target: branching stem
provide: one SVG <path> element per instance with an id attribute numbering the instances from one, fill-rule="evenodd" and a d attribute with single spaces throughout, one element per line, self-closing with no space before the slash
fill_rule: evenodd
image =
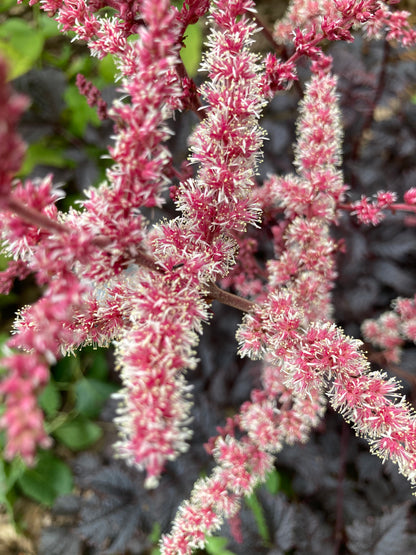
<path id="1" fill-rule="evenodd" d="M 10 197 L 6 202 L 7 207 L 26 222 L 42 229 L 56 233 L 69 233 L 70 229 L 64 225 L 49 218 L 40 212 L 30 207 L 26 206 L 17 199 Z M 209 300 L 215 300 L 244 312 L 248 312 L 254 308 L 255 303 L 244 298 L 223 290 L 215 284 L 211 283 L 209 291 Z M 154 259 L 139 248 L 135 257 L 135 262 L 139 265 L 155 272 L 163 273 L 163 269 L 159 266 Z M 93 239 L 92 243 L 99 248 L 104 248 L 111 244 L 111 239 L 104 236 L 98 236 Z"/>

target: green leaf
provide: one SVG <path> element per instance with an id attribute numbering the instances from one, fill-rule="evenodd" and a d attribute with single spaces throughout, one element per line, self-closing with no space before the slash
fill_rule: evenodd
<path id="1" fill-rule="evenodd" d="M 0 294 L 0 308 L 2 307 L 6 307 L 13 304 L 19 304 L 20 299 L 18 295 L 12 292 L 10 292 L 10 293 L 6 295 Z"/>
<path id="2" fill-rule="evenodd" d="M 58 390 L 55 382 L 51 380 L 39 396 L 39 404 L 49 418 L 53 418 L 57 413 L 61 405 L 61 396 Z"/>
<path id="3" fill-rule="evenodd" d="M 86 55 L 78 55 L 70 58 L 71 62 L 66 69 L 66 74 L 69 79 L 75 78 L 78 73 L 84 74 L 87 78 L 96 72 L 98 64 L 98 60 L 96 58 Z"/>
<path id="4" fill-rule="evenodd" d="M 0 457 L 0 505 L 7 509 L 6 510 L 11 520 L 14 521 L 13 508 L 13 500 L 16 494 L 13 488 L 16 482 L 26 469 L 25 465 L 21 459 L 16 458 L 8 464 Z"/>
<path id="5" fill-rule="evenodd" d="M 61 199 L 60 203 L 61 211 L 65 213 L 66 212 L 68 212 L 70 208 L 76 208 L 78 209 L 77 205 L 80 201 L 84 199 L 83 195 L 80 193 L 72 193 L 70 192 L 66 194 L 65 198 Z"/>
<path id="6" fill-rule="evenodd" d="M 83 378 L 75 384 L 76 399 L 75 410 L 84 416 L 93 418 L 98 416 L 106 400 L 113 392 L 117 391 L 118 387 L 110 383 L 107 383 L 99 380 L 87 378 Z"/>
<path id="7" fill-rule="evenodd" d="M 52 149 L 50 144 L 49 146 L 46 141 L 40 141 L 40 142 L 32 144 L 27 148 L 22 168 L 20 169 L 19 174 L 25 176 L 31 173 L 35 166 L 40 165 L 44 165 L 61 168 L 74 166 L 74 163 L 68 159 L 63 148 L 54 147 Z"/>
<path id="8" fill-rule="evenodd" d="M 52 18 L 45 14 L 41 13 L 37 17 L 37 21 L 38 27 L 40 31 L 45 39 L 61 35 L 57 22 Z"/>
<path id="9" fill-rule="evenodd" d="M 79 415 L 72 419 L 67 420 L 54 431 L 54 435 L 56 439 L 69 448 L 74 451 L 79 451 L 85 449 L 93 444 L 101 438 L 103 433 L 100 427 L 83 416 Z"/>
<path id="10" fill-rule="evenodd" d="M 19 478 L 27 469 L 27 467 L 23 460 L 17 457 L 11 461 L 8 465 L 7 472 L 7 477 L 6 484 L 9 491 L 14 485 Z"/>
<path id="11" fill-rule="evenodd" d="M 222 537 L 212 536 L 213 537 L 208 537 L 206 542 L 205 549 L 209 555 L 236 555 L 225 547 L 228 542 L 227 538 Z"/>
<path id="12" fill-rule="evenodd" d="M 199 22 L 188 26 L 185 33 L 184 45 L 180 51 L 180 55 L 189 76 L 194 77 L 197 73 L 201 58 L 202 46 L 202 34 Z"/>
<path id="13" fill-rule="evenodd" d="M 51 506 L 58 496 L 70 493 L 72 491 L 73 483 L 72 474 L 70 468 L 64 462 L 48 452 L 39 455 L 38 462 L 35 468 L 26 470 L 23 475 L 19 477 L 18 484 L 25 495 L 44 505 Z"/>
<path id="14" fill-rule="evenodd" d="M 0 12 L 4 12 L 9 10 L 12 7 L 16 5 L 16 0 L 2 0 L 0 6 Z"/>
<path id="15" fill-rule="evenodd" d="M 4 254 L 5 253 L 0 253 L 0 271 L 4 271 L 8 266 L 9 265 L 9 261 L 12 260 L 12 256 Z"/>
<path id="16" fill-rule="evenodd" d="M 159 541 L 161 534 L 161 527 L 160 523 L 156 522 L 155 522 L 149 535 L 149 540 L 153 543 L 155 543 Z"/>
<path id="17" fill-rule="evenodd" d="M 70 85 L 66 88 L 64 96 L 68 109 L 68 115 L 69 119 L 68 124 L 70 131 L 79 137 L 83 137 L 88 122 L 99 126 L 100 121 L 95 110 L 89 106 L 85 97 L 81 95 L 75 85 Z"/>
<path id="18" fill-rule="evenodd" d="M 109 54 L 102 59 L 99 64 L 98 69 L 99 75 L 104 82 L 110 84 L 114 83 L 116 71 L 116 67 L 113 56 Z"/>
<path id="19" fill-rule="evenodd" d="M 57 382 L 70 382 L 74 380 L 81 372 L 79 358 L 75 356 L 68 356 L 59 360 L 53 368 L 53 373 L 54 377 Z"/>
<path id="20" fill-rule="evenodd" d="M 268 490 L 271 494 L 275 495 L 280 491 L 281 483 L 281 479 L 280 475 L 275 468 L 269 474 L 266 480 L 265 485 Z"/>
<path id="21" fill-rule="evenodd" d="M 86 373 L 88 377 L 103 381 L 107 379 L 108 373 L 108 364 L 106 356 L 106 351 L 103 349 L 95 349 L 89 348 L 88 350 L 84 349 L 83 353 L 85 353 L 86 357 L 86 365 L 87 363 Z"/>
<path id="22" fill-rule="evenodd" d="M 0 359 L 3 357 L 7 356 L 7 352 L 10 348 L 9 349 L 6 345 L 7 341 L 10 339 L 10 335 L 6 333 L 0 333 Z M 5 296 L 3 297 L 8 297 L 6 296 Z"/>
<path id="23" fill-rule="evenodd" d="M 245 497 L 245 501 L 247 505 L 251 510 L 255 519 L 260 536 L 267 544 L 270 540 L 270 536 L 268 528 L 264 514 L 263 509 L 254 492 L 252 495 Z"/>
<path id="24" fill-rule="evenodd" d="M 51 52 L 46 50 L 43 54 L 43 60 L 47 65 L 51 65 L 61 69 L 66 72 L 67 69 L 70 63 L 70 60 L 73 53 L 72 49 L 70 45 L 65 43 L 60 49 L 59 54 L 55 51 Z"/>
<path id="25" fill-rule="evenodd" d="M 6 485 L 6 481 L 5 462 L 0 457 L 0 506 L 4 507 L 9 515 L 12 513 L 12 507 L 8 499 L 7 495 L 9 490 Z"/>
<path id="26" fill-rule="evenodd" d="M 13 79 L 25 73 L 32 68 L 37 59 L 39 58 L 42 52 L 44 41 L 42 33 L 30 26 L 30 24 L 23 19 L 17 18 L 8 18 L 5 22 L 0 25 L 0 51 L 8 62 L 9 70 L 9 78 Z"/>

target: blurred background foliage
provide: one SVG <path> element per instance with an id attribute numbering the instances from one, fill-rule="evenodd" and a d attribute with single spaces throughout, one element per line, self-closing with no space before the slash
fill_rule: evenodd
<path id="1" fill-rule="evenodd" d="M 159 488 L 151 492 L 142 489 L 143 476 L 113 457 L 112 444 L 116 436 L 112 421 L 117 407 L 110 395 L 120 387 L 110 350 L 88 348 L 57 363 L 51 370 L 51 380 L 40 399 L 55 446 L 51 451 L 40 453 L 35 468 L 28 469 L 18 460 L 8 463 L 0 458 L 0 554 L 91 555 L 111 554 L 156 555 L 159 535 L 167 530 L 179 503 L 187 497 L 194 480 L 210 471 L 211 460 L 202 447 L 218 426 L 246 400 L 259 378 L 258 364 L 237 358 L 234 332 L 242 316 L 233 309 L 214 303 L 212 324 L 206 325 L 199 349 L 200 364 L 190 377 L 195 397 L 193 435 L 190 451 L 168 466 Z M 279 554 L 408 554 L 416 552 L 415 504 L 407 484 L 390 465 L 384 466 L 331 410 L 308 444 L 285 448 L 266 484 L 245 501 L 240 521 L 224 527 L 218 537 L 211 538 L 204 552 L 210 555 Z M 89 57 L 86 47 L 60 34 L 54 21 L 38 10 L 7 0 L 0 1 L 0 53 L 8 60 L 14 88 L 30 97 L 31 105 L 19 127 L 28 147 L 20 178 L 37 178 L 53 173 L 55 182 L 65 184 L 66 198 L 59 203 L 63 211 L 79 199 L 84 189 L 103 180 L 110 161 L 102 157 L 111 143 L 112 120 L 100 121 L 74 83 L 79 72 L 99 88 L 108 104 L 117 96 L 114 63 L 110 55 L 101 61 Z M 404 53 L 391 47 L 387 53 L 382 41 L 366 45 L 358 39 L 353 45 L 337 44 L 330 48 L 339 75 L 345 131 L 343 167 L 352 200 L 384 188 L 402 193 L 416 182 L 416 107 L 412 100 L 416 93 L 416 52 Z M 351 335 L 358 336 L 361 319 L 378 315 L 397 295 L 412 295 L 416 289 L 416 233 L 399 215 L 392 215 L 377 229 L 357 225 L 348 215 L 333 233 L 345 240 L 347 250 L 338 259 L 339 281 L 334 295 L 335 317 Z M 268 133 L 260 180 L 270 172 L 291 172 L 299 91 L 293 89 L 276 97 L 267 109 L 262 122 Z M 16 285 L 10 296 L 1 296 L 0 347 L 3 351 L 16 309 L 37 299 L 40 293 L 30 277 Z M 189 74 L 199 81 L 198 70 L 205 30 L 203 23 L 188 27 L 181 55 Z M 197 119 L 193 113 L 181 113 L 171 124 L 175 134 L 170 144 L 177 167 L 187 158 L 187 138 Z M 414 401 L 416 390 L 416 349 L 408 344 L 401 366 L 387 369 L 405 379 L 405 393 Z M 287 2 L 258 2 L 259 14 L 270 24 L 284 12 Z M 264 261 L 270 229 L 249 231 L 259 243 L 258 261 Z M 385 75 L 381 100 L 376 111 L 372 106 L 383 68 Z M 301 85 L 308 77 L 308 68 L 300 66 Z M 267 46 L 259 33 L 257 46 L 262 50 Z M 239 524 L 243 542 L 235 540 Z M 370 124 L 363 124 L 372 113 Z M 8 265 L 2 257 L 0 267 Z"/>

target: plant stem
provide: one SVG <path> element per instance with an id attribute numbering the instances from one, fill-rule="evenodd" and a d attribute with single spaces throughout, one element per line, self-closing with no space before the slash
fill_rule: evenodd
<path id="1" fill-rule="evenodd" d="M 69 233 L 70 229 L 56 221 L 52 220 L 40 212 L 23 204 L 18 200 L 10 196 L 7 202 L 7 207 L 28 223 L 52 232 L 65 233 Z M 249 312 L 255 307 L 255 303 L 244 298 L 220 289 L 216 284 L 212 283 L 209 289 L 209 299 L 218 301 L 224 304 L 245 312 Z M 135 262 L 139 265 L 159 273 L 163 272 L 162 268 L 158 266 L 156 261 L 143 251 L 139 249 L 135 257 Z M 100 248 L 104 248 L 112 241 L 104 236 L 97 236 L 92 241 L 94 245 Z"/>
<path id="2" fill-rule="evenodd" d="M 19 200 L 10 196 L 6 201 L 6 206 L 13 212 L 20 217 L 26 222 L 37 227 L 53 232 L 65 233 L 69 231 L 67 227 L 60 223 L 51 219 L 45 215 L 38 211 L 21 203 Z"/>
<path id="3" fill-rule="evenodd" d="M 215 300 L 244 312 L 248 312 L 252 310 L 257 304 L 254 302 L 223 290 L 213 283 L 211 283 L 209 291 L 209 298 Z"/>

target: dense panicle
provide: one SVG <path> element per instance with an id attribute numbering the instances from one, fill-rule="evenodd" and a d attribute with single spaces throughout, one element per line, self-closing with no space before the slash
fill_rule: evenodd
<path id="1" fill-rule="evenodd" d="M 19 455 L 33 465 L 37 450 L 50 445 L 37 399 L 49 380 L 48 366 L 81 346 L 114 344 L 120 390 L 114 396 L 118 404 L 114 420 L 119 434 L 115 453 L 133 467 L 146 472 L 145 489 L 157 486 L 166 467 L 188 450 L 192 435 L 193 391 L 185 372 L 196 369 L 198 340 L 218 301 L 245 313 L 236 333 L 240 355 L 256 361 L 257 382 L 206 447 L 215 462 L 209 474 L 196 480 L 188 500 L 180 505 L 171 528 L 159 541 L 163 555 L 185 555 L 204 547 L 208 537 L 229 520 L 235 536 L 240 538 L 237 515 L 245 497 L 267 478 L 284 446 L 306 442 L 322 420 L 328 404 L 338 411 L 377 456 L 393 461 L 412 485 L 416 485 L 416 416 L 393 377 L 370 367 L 360 340 L 348 336 L 335 322 L 332 294 L 337 278 L 336 255 L 346 247 L 333 230 L 350 217 L 354 226 L 377 225 L 399 212 L 407 214 L 410 225 L 416 211 L 415 187 L 399 194 L 385 189 L 351 202 L 341 169 L 344 133 L 337 79 L 328 41 L 354 42 L 355 32 L 405 47 L 414 45 L 416 37 L 406 12 L 392 8 L 393 2 L 366 0 L 293 0 L 272 33 L 263 29 L 276 52 L 263 57 L 253 52 L 255 34 L 262 29 L 253 0 L 186 0 L 179 10 L 167 0 L 42 0 L 39 7 L 56 19 L 62 30 L 87 43 L 91 55 L 101 59 L 110 54 L 114 57 L 119 87 L 116 100 L 104 107 L 99 90 L 80 75 L 76 81 L 90 103 L 114 122 L 114 138 L 108 153 L 113 162 L 101 184 L 87 189 L 80 208 L 58 209 L 63 194 L 50 177 L 14 181 L 25 151 L 16 126 L 28 101 L 12 91 L 0 61 L 0 177 L 1 237 L 10 265 L 0 276 L 0 291 L 7 294 L 15 280 L 33 274 L 42 292 L 38 301 L 19 310 L 6 350 L 0 392 L 5 401 L 0 426 L 8 434 L 4 455 L 9 459 Z M 260 186 L 257 182 L 266 133 L 259 124 L 268 101 L 294 84 L 299 99 L 293 169 L 284 175 L 269 175 Z M 416 300 L 404 295 L 394 302 L 393 309 L 363 323 L 363 336 L 380 350 L 379 357 L 390 365 L 398 365 L 405 342 L 416 341 Z M 195 23 L 208 12 L 209 30 L 200 69 L 205 78 L 198 88 L 187 73 L 180 54 L 189 24 Z M 171 148 L 171 117 L 190 108 L 200 118 L 189 137 L 189 157 L 179 172 Z M 383 68 L 379 77 L 361 81 L 374 88 L 374 98 L 352 151 L 353 163 L 367 143 L 385 77 Z M 351 547 L 358 532 L 353 526 L 347 533 Z M 292 550 L 294 538 L 282 543 Z M 276 96 L 277 105 L 288 97 Z"/>

